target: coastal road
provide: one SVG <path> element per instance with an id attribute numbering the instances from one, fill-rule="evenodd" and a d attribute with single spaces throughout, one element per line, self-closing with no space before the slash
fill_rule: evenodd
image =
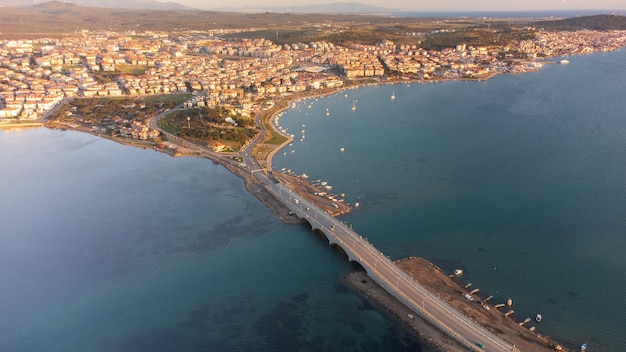
<path id="1" fill-rule="evenodd" d="M 350 260 L 359 262 L 367 272 L 369 276 L 408 307 L 470 350 L 482 351 L 478 344 L 484 345 L 484 351 L 513 351 L 515 347 L 472 320 L 454 308 L 417 282 L 365 239 L 345 224 L 326 213 L 282 184 L 270 183 L 268 189 L 279 199 L 300 217 L 307 220 L 313 228 L 324 232 L 331 243 L 339 245 L 345 252 Z"/>
<path id="2" fill-rule="evenodd" d="M 255 143 L 263 138 L 261 133 L 244 148 L 242 167 L 246 169 L 263 184 L 265 188 L 299 217 L 307 220 L 313 228 L 325 233 L 330 243 L 340 246 L 351 261 L 359 262 L 373 280 L 413 311 L 454 339 L 469 350 L 482 351 L 478 344 L 483 345 L 485 351 L 514 351 L 515 347 L 484 328 L 445 302 L 409 276 L 386 256 L 351 228 L 297 194 L 286 186 L 271 179 L 262 171 L 258 161 L 250 155 Z M 218 162 L 232 164 L 233 161 L 205 148 L 188 143 L 191 147 L 200 151 L 206 156 Z M 150 127 L 159 130 L 157 121 L 169 111 L 161 114 L 150 121 Z"/>

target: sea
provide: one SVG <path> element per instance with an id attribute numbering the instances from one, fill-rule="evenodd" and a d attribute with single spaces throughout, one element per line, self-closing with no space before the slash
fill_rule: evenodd
<path id="1" fill-rule="evenodd" d="M 394 260 L 417 255 L 431 261 L 447 272 L 463 269 L 459 282 L 480 289 L 479 295 L 492 296 L 494 305 L 512 299 L 515 320 L 542 314 L 542 323 L 531 322 L 538 332 L 572 348 L 587 342 L 589 351 L 626 351 L 626 302 L 623 298 L 626 282 L 626 50 L 569 57 L 570 64 L 546 64 L 540 71 L 516 75 L 499 75 L 487 81 L 457 81 L 366 86 L 299 102 L 282 114 L 277 124 L 294 136 L 294 141 L 274 158 L 274 168 L 307 175 L 310 181 L 327 182 L 346 202 L 360 206 L 340 218 Z M 353 291 L 344 282 L 345 275 L 360 268 L 307 225 L 284 225 L 244 187 L 242 180 L 209 160 L 189 157 L 173 158 L 149 149 L 129 147 L 85 133 L 41 128 L 0 132 L 0 332 L 0 351 L 430 351 L 400 323 Z"/>
<path id="2" fill-rule="evenodd" d="M 463 18 L 486 19 L 501 19 L 505 18 L 522 19 L 543 19 L 566 18 L 585 16 L 590 16 L 602 14 L 614 14 L 623 16 L 626 11 L 622 9 L 613 9 L 607 8 L 605 9 L 588 9 L 568 10 L 560 9 L 525 11 L 442 11 L 425 10 L 421 11 L 392 11 L 390 14 L 394 16 L 416 18 Z"/>

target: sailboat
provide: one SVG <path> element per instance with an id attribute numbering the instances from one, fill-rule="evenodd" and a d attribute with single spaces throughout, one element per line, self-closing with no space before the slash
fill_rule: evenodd
<path id="1" fill-rule="evenodd" d="M 353 111 L 356 110 L 356 101 L 357 100 L 353 101 L 352 111 L 353 109 Z"/>
<path id="2" fill-rule="evenodd" d="M 393 91 L 391 97 L 390 96 L 391 100 L 395 100 L 396 96 L 395 95 L 395 91 Z"/>

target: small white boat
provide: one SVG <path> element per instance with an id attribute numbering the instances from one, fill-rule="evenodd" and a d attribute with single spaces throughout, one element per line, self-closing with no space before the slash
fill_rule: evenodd
<path id="1" fill-rule="evenodd" d="M 454 271 L 454 275 L 457 275 L 458 276 L 463 274 L 463 270 L 461 269 L 455 269 Z"/>
<path id="2" fill-rule="evenodd" d="M 345 150 L 344 146 L 343 148 L 342 146 L 340 149 L 340 152 L 344 152 Z"/>
<path id="3" fill-rule="evenodd" d="M 356 101 L 353 101 L 352 111 L 353 109 L 353 111 L 356 110 Z"/>
<path id="4" fill-rule="evenodd" d="M 392 91 L 391 100 L 395 100 L 396 96 L 395 95 L 395 90 L 393 93 Z"/>
<path id="5" fill-rule="evenodd" d="M 580 351 L 582 352 L 586 351 L 587 347 L 587 344 L 585 343 L 583 343 L 580 348 Z"/>
<path id="6" fill-rule="evenodd" d="M 535 319 L 538 323 L 541 322 L 542 319 L 542 315 L 541 314 L 537 314 L 535 318 Z"/>
<path id="7" fill-rule="evenodd" d="M 570 63 L 569 60 L 565 59 L 563 59 L 558 62 L 561 64 L 568 64 Z"/>

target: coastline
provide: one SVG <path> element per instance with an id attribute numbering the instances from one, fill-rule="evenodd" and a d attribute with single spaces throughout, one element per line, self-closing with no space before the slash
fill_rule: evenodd
<path id="1" fill-rule="evenodd" d="M 416 257 L 411 257 L 395 261 L 399 267 L 426 287 L 432 292 L 442 297 L 450 304 L 474 320 L 480 321 L 480 325 L 497 334 L 507 341 L 513 343 L 517 351 L 534 351 L 538 352 L 559 351 L 571 352 L 576 350 L 575 346 L 566 347 L 551 340 L 549 336 L 544 336 L 515 321 L 513 317 L 505 316 L 506 310 L 502 312 L 492 307 L 488 311 L 481 306 L 482 300 L 470 302 L 463 296 L 467 291 L 460 285 L 452 280 L 452 275 L 447 275 L 433 264 L 422 258 Z M 435 351 L 463 352 L 467 349 L 425 320 L 418 316 L 384 289 L 368 277 L 365 271 L 355 271 L 345 276 L 344 282 L 359 295 L 404 324 L 420 341 Z M 472 79 L 405 80 L 400 79 L 375 82 L 367 82 L 346 86 L 323 94 L 288 98 L 287 106 L 273 113 L 268 120 L 273 130 L 289 139 L 269 155 L 272 156 L 289 144 L 291 137 L 281 132 L 274 122 L 285 111 L 289 109 L 292 102 L 298 102 L 339 93 L 364 86 L 422 83 L 435 83 L 462 80 L 485 81 L 504 72 L 493 72 L 483 77 Z M 271 159 L 266 162 L 271 166 Z M 511 73 L 519 74 L 523 72 Z"/>
<path id="2" fill-rule="evenodd" d="M 435 349 L 442 351 L 464 351 L 465 349 L 437 329 L 420 319 L 409 319 L 410 310 L 369 279 L 366 274 L 363 278 L 358 273 L 354 273 L 354 279 L 346 278 L 350 286 L 365 297 L 386 310 L 406 324 L 417 334 L 418 338 Z M 282 222 L 286 224 L 302 224 L 306 221 L 289 215 L 289 209 L 265 189 L 264 185 L 247 169 L 235 162 L 226 155 L 184 148 L 169 140 L 168 144 L 177 145 L 176 149 L 154 149 L 174 157 L 183 156 L 191 156 L 209 159 L 214 163 L 223 165 L 226 169 L 243 180 L 246 190 L 262 202 Z M 335 94 L 365 86 L 416 83 L 435 83 L 460 80 L 459 79 L 421 80 L 383 80 L 376 82 L 360 82 L 317 94 L 307 95 L 292 95 L 281 100 L 286 106 L 265 117 L 274 131 L 290 139 L 290 137 L 281 132 L 273 122 L 285 111 L 291 108 L 291 103 Z M 47 123 L 41 125 L 50 128 L 65 128 L 89 133 L 95 136 L 102 137 L 125 145 L 144 148 L 152 148 L 155 144 L 126 138 L 113 138 L 96 133 L 89 129 L 76 126 L 55 126 Z M 289 144 L 289 140 L 273 149 L 265 160 L 267 166 L 271 167 L 271 159 L 276 153 Z M 549 351 L 553 349 L 527 349 L 527 351 Z M 311 195 L 312 191 L 302 190 L 302 195 L 307 194 Z M 313 187 L 305 180 L 291 181 L 292 182 L 303 182 Z M 494 77 L 500 73 L 494 73 L 485 79 Z M 463 303 L 463 295 L 458 295 L 459 300 Z M 431 288 L 433 292 L 437 293 L 441 291 Z M 478 82 L 483 79 L 470 79 Z M 415 278 L 421 282 L 422 278 Z M 274 174 L 278 172 L 271 170 Z M 280 179 L 285 182 L 284 178 Z"/>
<path id="3" fill-rule="evenodd" d="M 534 332 L 503 314 L 509 309 L 501 311 L 480 299 L 469 301 L 463 296 L 468 292 L 452 279 L 452 275 L 447 275 L 436 266 L 423 258 L 414 257 L 394 261 L 399 267 L 435 294 L 460 311 L 509 342 L 514 344 L 517 351 L 534 351 L 538 352 L 559 351 L 574 351 L 554 342 L 548 337 Z M 364 298 L 374 303 L 379 309 L 387 312 L 406 326 L 420 341 L 436 351 L 462 352 L 467 350 L 448 336 L 417 315 L 377 284 L 364 271 L 360 270 L 347 274 L 344 279 L 347 285 Z M 482 304 L 489 306 L 489 310 L 483 309 Z"/>

